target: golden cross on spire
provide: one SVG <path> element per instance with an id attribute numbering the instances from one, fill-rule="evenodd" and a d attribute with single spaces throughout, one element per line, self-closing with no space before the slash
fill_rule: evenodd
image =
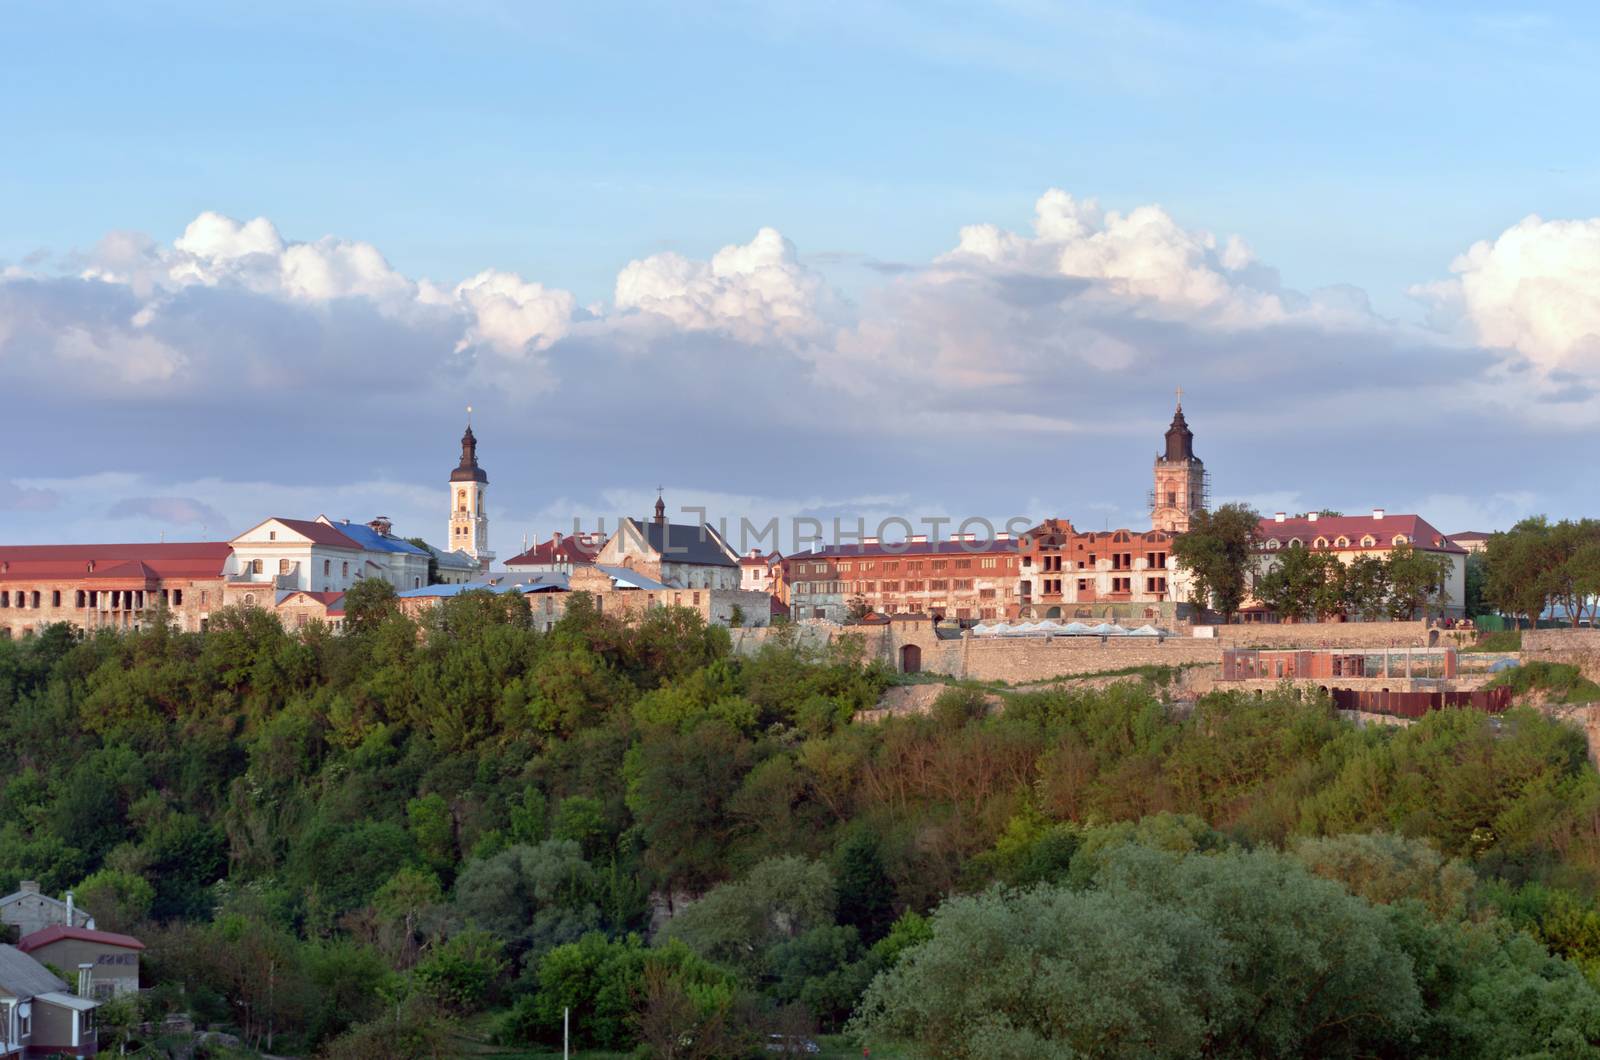
<path id="1" fill-rule="evenodd" d="M 1179 385 L 1176 389 L 1177 405 L 1181 410 L 1181 405 L 1183 392 L 1183 388 Z"/>

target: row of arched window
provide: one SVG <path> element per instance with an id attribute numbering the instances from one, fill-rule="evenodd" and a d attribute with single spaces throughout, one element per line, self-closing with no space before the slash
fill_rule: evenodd
<path id="1" fill-rule="evenodd" d="M 1315 538 L 1311 544 L 1311 549 L 1346 548 L 1352 547 L 1349 537 L 1341 535 L 1331 540 L 1322 536 Z M 1287 540 L 1271 539 L 1266 543 L 1267 550 L 1274 551 L 1282 548 L 1307 547 L 1302 539 L 1295 537 Z M 1368 534 L 1362 537 L 1359 544 L 1363 548 L 1378 548 L 1379 541 L 1372 535 Z M 1409 540 L 1403 533 L 1392 536 L 1390 543 L 1394 548 L 1409 544 Z"/>

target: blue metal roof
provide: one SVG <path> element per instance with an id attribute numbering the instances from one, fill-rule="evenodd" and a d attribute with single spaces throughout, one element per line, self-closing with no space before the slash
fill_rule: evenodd
<path id="1" fill-rule="evenodd" d="M 429 553 L 401 539 L 381 535 L 365 524 L 346 522 L 333 524 L 339 532 L 350 538 L 363 548 L 370 551 L 411 554 L 426 557 Z"/>
<path id="2" fill-rule="evenodd" d="M 550 574 L 531 578 L 519 578 L 503 576 L 486 578 L 459 584 L 439 584 L 404 590 L 397 593 L 397 597 L 403 599 L 448 598 L 472 591 L 486 591 L 494 593 L 551 591 L 566 590 L 566 576 Z"/>

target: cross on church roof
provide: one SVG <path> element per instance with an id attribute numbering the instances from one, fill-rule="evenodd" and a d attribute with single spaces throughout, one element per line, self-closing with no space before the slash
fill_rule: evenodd
<path id="1" fill-rule="evenodd" d="M 1176 389 L 1177 405 L 1181 410 L 1181 404 L 1183 393 L 1183 389 L 1180 384 Z"/>

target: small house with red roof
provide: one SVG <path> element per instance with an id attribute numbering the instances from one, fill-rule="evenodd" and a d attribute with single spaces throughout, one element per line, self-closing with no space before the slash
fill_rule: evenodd
<path id="1" fill-rule="evenodd" d="M 101 1000 L 139 991 L 140 953 L 146 948 L 141 941 L 129 935 L 61 924 L 56 924 L 22 937 L 16 944 L 17 948 L 40 962 L 70 972 L 85 972 L 89 996 Z"/>
<path id="2" fill-rule="evenodd" d="M 549 539 L 538 543 L 505 562 L 506 570 L 521 573 L 556 574 L 571 574 L 578 568 L 592 565 L 608 538 L 604 533 L 583 532 L 567 535 L 555 531 Z"/>
<path id="3" fill-rule="evenodd" d="M 787 586 L 784 576 L 784 557 L 777 551 L 763 552 L 758 549 L 752 549 L 739 560 L 741 575 L 741 588 L 747 591 L 764 592 L 772 596 L 775 604 L 785 604 L 785 614 L 788 597 Z"/>

